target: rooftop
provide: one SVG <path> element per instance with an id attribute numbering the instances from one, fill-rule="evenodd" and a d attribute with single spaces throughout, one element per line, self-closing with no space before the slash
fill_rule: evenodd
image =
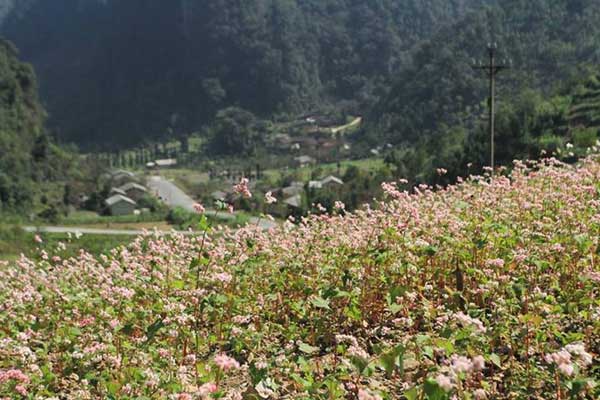
<path id="1" fill-rule="evenodd" d="M 110 193 L 113 194 L 120 194 L 124 196 L 126 196 L 126 192 L 123 190 L 122 189 L 113 187 L 113 188 L 110 189 Z"/>
<path id="2" fill-rule="evenodd" d="M 108 206 L 111 206 L 120 202 L 126 202 L 131 204 L 135 206 L 136 202 L 128 197 L 118 194 L 116 194 L 106 199 L 105 202 Z"/>
<path id="3" fill-rule="evenodd" d="M 342 180 L 334 176 L 331 175 L 321 180 L 322 185 L 326 185 L 332 183 L 343 185 L 344 183 Z"/>
<path id="4" fill-rule="evenodd" d="M 300 208 L 301 206 L 302 199 L 300 194 L 298 194 L 284 200 L 284 203 L 288 205 L 296 208 Z"/>
<path id="5" fill-rule="evenodd" d="M 130 182 L 123 185 L 118 188 L 119 189 L 125 192 L 127 192 L 133 189 L 135 189 L 146 192 L 147 190 L 147 188 L 137 183 L 133 182 Z"/>
<path id="6" fill-rule="evenodd" d="M 165 167 L 177 165 L 177 160 L 175 159 L 161 159 L 159 160 L 155 160 L 155 162 L 156 166 L 163 167 Z"/>

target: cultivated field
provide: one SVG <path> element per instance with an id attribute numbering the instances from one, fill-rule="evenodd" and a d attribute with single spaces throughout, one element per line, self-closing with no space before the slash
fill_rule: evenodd
<path id="1" fill-rule="evenodd" d="M 386 200 L 348 215 L 338 203 L 336 215 L 314 215 L 296 225 L 289 223 L 266 233 L 252 227 L 236 231 L 213 232 L 195 237 L 149 235 L 97 258 L 84 253 L 68 260 L 61 256 L 61 246 L 38 262 L 25 259 L 0 265 L 0 398 L 225 399 L 535 399 L 600 398 L 600 389 L 594 381 L 600 374 L 600 276 L 598 239 L 600 232 L 600 163 L 590 157 L 574 168 L 550 159 L 542 163 L 516 164 L 511 177 L 469 177 L 466 182 L 436 192 L 422 186 L 411 196 L 398 184 L 385 184 Z"/>

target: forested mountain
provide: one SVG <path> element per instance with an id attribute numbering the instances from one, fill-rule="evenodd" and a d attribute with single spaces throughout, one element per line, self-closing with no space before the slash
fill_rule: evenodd
<path id="1" fill-rule="evenodd" d="M 591 74 L 594 66 L 600 61 L 600 24 L 600 2 L 593 0 L 504 0 L 494 6 L 469 14 L 454 24 L 443 28 L 429 40 L 417 46 L 412 64 L 400 70 L 390 91 L 370 113 L 365 131 L 371 143 L 389 142 L 406 146 L 405 150 L 396 153 L 394 161 L 406 175 L 412 177 L 430 174 L 440 167 L 449 168 L 452 176 L 466 173 L 466 164 L 474 162 L 480 166 L 487 163 L 489 140 L 485 132 L 486 126 L 487 76 L 480 71 L 475 71 L 471 68 L 474 58 L 486 60 L 486 43 L 497 42 L 499 47 L 499 58 L 513 58 L 513 68 L 499 75 L 497 138 L 497 155 L 499 163 L 510 163 L 514 158 L 538 156 L 540 149 L 539 140 L 545 141 L 554 130 L 562 135 L 565 142 L 572 138 L 573 130 L 558 119 L 555 126 L 549 126 L 547 120 L 542 130 L 536 118 L 549 114 L 543 108 L 556 106 L 555 115 L 562 115 L 561 106 L 544 103 L 547 98 L 572 89 L 578 80 Z M 568 105 L 572 99 L 568 96 L 563 103 Z"/>
<path id="2" fill-rule="evenodd" d="M 127 0 L 0 0 L 0 12 L 6 15 L 0 31 L 22 51 L 24 58 L 33 63 L 40 77 L 42 96 L 50 114 L 50 127 L 63 140 L 104 148 L 193 131 L 208 123 L 219 109 L 237 105 L 265 118 L 276 114 L 301 112 L 327 104 L 345 102 L 345 106 L 362 111 L 385 93 L 390 77 L 410 63 L 410 51 L 415 44 L 474 9 L 492 0 L 205 0 Z"/>
<path id="3" fill-rule="evenodd" d="M 47 140 L 42 131 L 45 113 L 38 101 L 36 79 L 32 67 L 19 61 L 16 50 L 10 43 L 1 40 L 0 45 L 0 212 L 5 208 L 27 203 L 31 196 L 30 189 L 30 182 L 37 172 L 34 167 L 36 163 L 45 161 L 47 153 Z"/>

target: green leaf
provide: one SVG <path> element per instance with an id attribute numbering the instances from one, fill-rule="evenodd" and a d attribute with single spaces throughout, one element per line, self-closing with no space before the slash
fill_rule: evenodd
<path id="1" fill-rule="evenodd" d="M 426 255 L 429 256 L 433 256 L 438 253 L 438 248 L 435 246 L 427 246 L 424 250 Z"/>
<path id="2" fill-rule="evenodd" d="M 429 378 L 425 382 L 424 387 L 424 391 L 427 396 L 428 400 L 442 400 L 447 398 L 446 392 L 442 389 L 434 379 Z"/>
<path id="3" fill-rule="evenodd" d="M 423 354 L 424 354 L 431 360 L 435 360 L 434 355 L 434 348 L 431 346 L 424 346 L 422 350 Z"/>
<path id="4" fill-rule="evenodd" d="M 161 328 L 165 326 L 163 320 L 163 318 L 159 318 L 152 324 L 147 328 L 146 332 L 147 342 L 146 340 L 146 345 L 153 341 L 154 338 L 156 334 Z"/>
<path id="5" fill-rule="evenodd" d="M 403 374 L 403 358 L 405 350 L 404 346 L 399 345 L 391 350 L 383 354 L 380 358 L 381 365 L 384 369 L 388 378 L 392 377 L 393 373 L 396 369 L 400 370 L 400 373 Z"/>
<path id="6" fill-rule="evenodd" d="M 390 304 L 394 304 L 395 303 L 397 298 L 405 294 L 407 290 L 408 289 L 404 286 L 395 286 L 390 289 L 389 294 L 389 298 Z"/>
<path id="7" fill-rule="evenodd" d="M 120 388 L 120 385 L 118 381 L 112 381 L 105 384 L 108 391 L 108 393 L 112 396 L 116 396 Z"/>
<path id="8" fill-rule="evenodd" d="M 594 381 L 590 379 L 576 379 L 571 383 L 570 392 L 570 396 L 571 398 L 575 398 L 582 392 L 587 388 L 590 383 L 593 385 Z M 593 387 L 596 385 L 592 386 Z"/>
<path id="9" fill-rule="evenodd" d="M 446 354 L 449 355 L 454 353 L 455 349 L 454 345 L 451 340 L 447 339 L 439 338 L 435 340 L 435 345 L 440 348 L 444 349 Z"/>
<path id="10" fill-rule="evenodd" d="M 501 368 L 501 362 L 500 358 L 497 354 L 493 353 L 489 355 L 489 361 L 499 368 Z"/>
<path id="11" fill-rule="evenodd" d="M 197 226 L 199 231 L 207 231 L 210 229 L 210 225 L 206 216 L 207 215 L 202 215 L 199 222 Z"/>
<path id="12" fill-rule="evenodd" d="M 390 313 L 395 314 L 401 311 L 403 307 L 399 304 L 393 303 L 389 305 L 388 308 L 390 312 Z"/>
<path id="13" fill-rule="evenodd" d="M 404 392 L 404 397 L 408 400 L 417 400 L 418 396 L 418 388 L 416 387 L 414 387 Z"/>
<path id="14" fill-rule="evenodd" d="M 81 331 L 79 328 L 75 327 L 70 327 L 68 331 L 68 335 L 71 337 L 76 337 L 80 335 L 81 335 Z"/>
<path id="15" fill-rule="evenodd" d="M 185 284 L 185 282 L 181 280 L 176 280 L 172 281 L 170 286 L 175 289 L 176 289 L 180 290 L 184 288 Z"/>
<path id="16" fill-rule="evenodd" d="M 321 350 L 317 347 L 312 346 L 308 344 L 301 342 L 298 347 L 300 351 L 306 354 L 314 354 L 320 351 Z"/>
<path id="17" fill-rule="evenodd" d="M 330 307 L 329 308 L 330 301 L 325 299 L 324 299 L 321 297 L 318 297 L 311 299 L 311 304 L 317 308 L 328 309 L 329 311 Z"/>

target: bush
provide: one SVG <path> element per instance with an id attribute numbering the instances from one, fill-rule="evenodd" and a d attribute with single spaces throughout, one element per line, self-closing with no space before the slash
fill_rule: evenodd
<path id="1" fill-rule="evenodd" d="M 560 148 L 564 146 L 564 138 L 556 135 L 550 134 L 544 134 L 538 138 L 537 142 L 540 150 L 544 150 L 548 152 L 554 152 Z"/>
<path id="2" fill-rule="evenodd" d="M 594 146 L 598 137 L 597 132 L 598 134 L 598 128 L 577 128 L 573 131 L 572 136 L 573 144 L 578 148 L 582 149 L 586 149 Z"/>
<path id="3" fill-rule="evenodd" d="M 169 224 L 181 227 L 190 223 L 193 217 L 192 213 L 180 207 L 177 207 L 170 210 L 167 215 L 166 219 Z"/>

